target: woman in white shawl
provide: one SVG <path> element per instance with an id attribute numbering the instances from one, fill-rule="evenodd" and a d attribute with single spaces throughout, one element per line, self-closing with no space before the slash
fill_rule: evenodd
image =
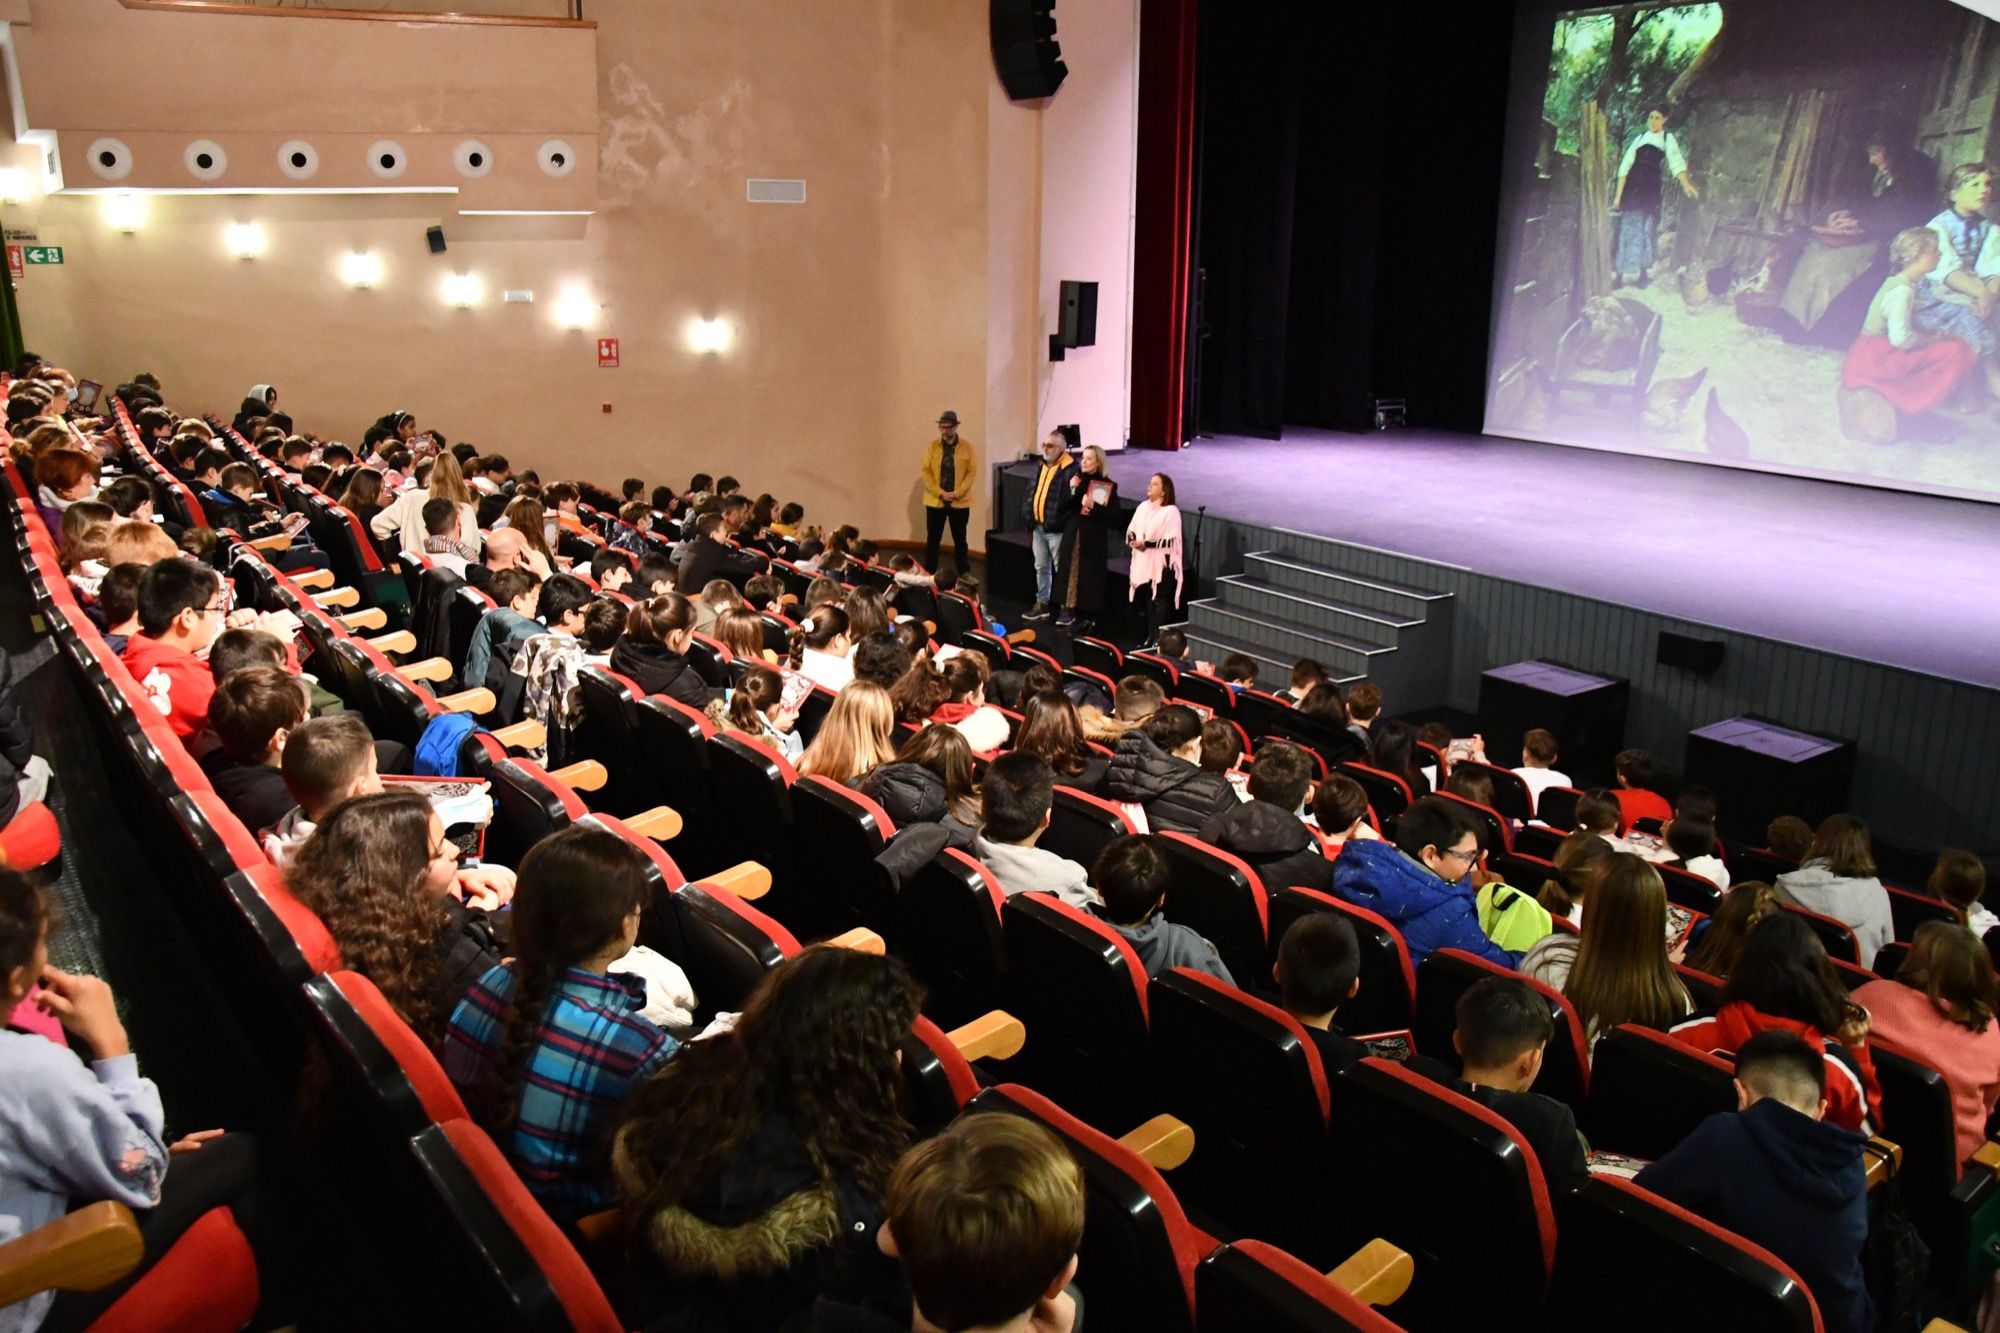
<path id="1" fill-rule="evenodd" d="M 1135 604 L 1134 621 L 1145 626 L 1143 643 L 1157 643 L 1161 624 L 1167 607 L 1179 608 L 1184 591 L 1182 525 L 1171 477 L 1155 473 L 1149 480 L 1145 501 L 1136 508 L 1124 538 L 1130 553 L 1130 597 Z"/>

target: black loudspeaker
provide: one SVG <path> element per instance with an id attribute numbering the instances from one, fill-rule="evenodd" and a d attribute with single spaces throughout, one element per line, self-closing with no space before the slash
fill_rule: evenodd
<path id="1" fill-rule="evenodd" d="M 430 251 L 435 254 L 444 253 L 447 248 L 445 235 L 442 227 L 435 225 L 428 228 L 426 232 L 426 238 Z"/>
<path id="2" fill-rule="evenodd" d="M 1098 283 L 1091 281 L 1064 280 L 1061 284 L 1060 317 L 1060 335 L 1066 347 L 1082 347 L 1094 345 L 1098 298 Z"/>
<path id="3" fill-rule="evenodd" d="M 1725 646 L 1721 640 L 1705 639 L 1662 630 L 1658 636 L 1656 659 L 1658 664 L 1706 674 L 1715 671 L 1722 663 Z"/>
<path id="4" fill-rule="evenodd" d="M 1081 449 L 1082 444 L 1080 423 L 1058 424 L 1054 429 L 1063 437 L 1069 450 L 1074 451 Z"/>
<path id="5" fill-rule="evenodd" d="M 1055 0 L 990 0 L 990 41 L 996 71 L 1011 100 L 1030 100 L 1053 96 L 1068 73 L 1056 37 L 1056 24 L 1052 14 Z"/>

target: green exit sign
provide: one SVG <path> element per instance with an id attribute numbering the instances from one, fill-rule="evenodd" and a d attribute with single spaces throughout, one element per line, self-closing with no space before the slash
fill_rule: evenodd
<path id="1" fill-rule="evenodd" d="M 25 263 L 33 265 L 59 265 L 64 264 L 63 247 L 28 246 L 23 248 Z"/>

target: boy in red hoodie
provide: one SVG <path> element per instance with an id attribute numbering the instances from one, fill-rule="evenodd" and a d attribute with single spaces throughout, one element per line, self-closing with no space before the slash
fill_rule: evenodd
<path id="1" fill-rule="evenodd" d="M 1655 776 L 1654 760 L 1650 753 L 1642 749 L 1628 749 L 1619 753 L 1614 761 L 1618 787 L 1615 793 L 1622 814 L 1621 827 L 1628 830 L 1640 819 L 1656 819 L 1664 823 L 1674 817 L 1673 809 L 1664 796 L 1651 789 Z"/>
<path id="2" fill-rule="evenodd" d="M 203 656 L 224 627 L 229 608 L 220 574 L 192 559 L 180 556 L 153 564 L 141 579 L 136 596 L 140 632 L 130 637 L 122 656 L 126 667 L 184 743 L 205 730 L 215 681 Z"/>

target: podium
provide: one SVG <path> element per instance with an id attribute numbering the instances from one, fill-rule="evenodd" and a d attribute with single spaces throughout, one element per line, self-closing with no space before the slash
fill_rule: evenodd
<path id="1" fill-rule="evenodd" d="M 1762 846 L 1769 821 L 1782 814 L 1796 815 L 1815 826 L 1826 816 L 1847 809 L 1856 757 L 1854 742 L 1795 730 L 1752 714 L 1711 723 L 1688 733 L 1685 781 L 1710 787 L 1718 798 L 1718 825 L 1727 838 L 1749 846 Z"/>
<path id="2" fill-rule="evenodd" d="M 1597 675 L 1536 658 L 1488 670 L 1482 674 L 1478 710 L 1490 762 L 1509 768 L 1520 764 L 1522 738 L 1528 729 L 1543 728 L 1555 734 L 1561 753 L 1555 766 L 1583 788 L 1611 781 L 1615 757 L 1622 748 L 1630 683 L 1624 679 Z"/>

